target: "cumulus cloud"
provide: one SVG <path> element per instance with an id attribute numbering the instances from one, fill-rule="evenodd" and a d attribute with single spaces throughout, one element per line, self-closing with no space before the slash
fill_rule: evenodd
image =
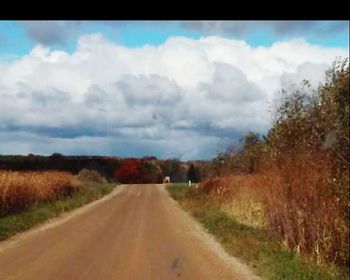
<path id="1" fill-rule="evenodd" d="M 210 82 L 200 84 L 200 89 L 204 91 L 207 98 L 215 100 L 221 102 L 233 102 L 242 104 L 247 103 L 253 102 L 263 97 L 263 94 L 256 84 L 252 82 L 248 81 L 246 75 L 239 69 L 237 67 L 222 63 L 215 63 L 215 71 L 212 78 Z"/>
<path id="2" fill-rule="evenodd" d="M 321 64 L 316 64 L 305 62 L 297 67 L 296 71 L 291 73 L 284 73 L 280 79 L 282 88 L 287 90 L 289 87 L 298 86 L 299 83 L 304 80 L 308 81 L 311 87 L 311 88 L 315 89 L 325 80 L 326 76 L 325 72 L 329 67 L 329 65 L 325 63 Z"/>
<path id="3" fill-rule="evenodd" d="M 149 76 L 141 75 L 136 76 L 128 74 L 121 77 L 121 78 L 117 83 L 118 88 L 120 89 L 128 105 L 132 106 L 136 104 L 137 105 L 165 106 L 170 103 L 170 104 L 175 103 L 180 101 L 181 97 L 180 93 L 180 89 L 176 83 L 170 80 L 166 77 L 153 74 Z"/>
<path id="4" fill-rule="evenodd" d="M 243 41 L 226 39 L 214 36 L 201 38 L 197 40 L 174 36 L 159 46 L 145 46 L 137 48 L 128 48 L 112 43 L 99 34 L 80 36 L 75 53 L 70 54 L 40 45 L 35 46 L 28 54 L 12 61 L 0 61 L 0 153 L 51 153 L 55 151 L 69 153 L 135 155 L 153 154 L 160 157 L 207 158 L 213 155 L 217 149 L 237 140 L 248 130 L 255 130 L 263 134 L 269 127 L 269 107 L 281 88 L 291 83 L 299 84 L 305 77 L 315 86 L 324 79 L 324 71 L 337 56 L 348 56 L 348 49 L 328 48 L 312 45 L 302 40 L 278 42 L 269 47 L 253 47 Z"/>

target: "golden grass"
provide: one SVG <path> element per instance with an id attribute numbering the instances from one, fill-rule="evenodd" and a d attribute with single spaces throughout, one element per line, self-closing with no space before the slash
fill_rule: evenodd
<path id="1" fill-rule="evenodd" d="M 239 223 L 258 228 L 263 228 L 263 206 L 261 202 L 252 200 L 239 200 L 235 199 L 228 203 L 221 203 L 219 210 L 220 210 L 235 218 Z"/>
<path id="2" fill-rule="evenodd" d="M 254 174 L 252 175 L 229 175 L 222 177 L 212 179 L 200 185 L 200 188 L 206 189 L 213 201 L 218 205 L 220 210 L 235 218 L 238 222 L 250 226 L 261 228 L 263 227 L 263 207 L 262 203 L 263 199 L 263 189 L 258 186 L 261 180 L 261 175 Z"/>
<path id="3" fill-rule="evenodd" d="M 54 199 L 60 196 L 69 195 L 79 188 L 79 181 L 72 175 L 70 173 L 57 171 L 31 172 L 5 171 L 0 169 L 0 214 L 4 214 L 19 211 L 31 206 L 35 205 L 40 202 Z"/>
<path id="4" fill-rule="evenodd" d="M 319 263 L 327 262 L 340 264 L 348 262 L 349 234 L 349 226 L 341 211 L 339 199 L 332 192 L 331 184 L 324 178 L 327 178 L 326 167 L 321 165 L 316 168 L 305 163 L 300 166 L 289 164 L 289 168 L 279 169 L 270 167 L 264 174 L 240 175 L 231 175 L 210 179 L 201 184 L 199 188 L 209 194 L 210 199 L 218 208 L 234 218 L 240 223 L 264 229 L 271 236 L 280 238 L 286 246 L 298 252 Z"/>

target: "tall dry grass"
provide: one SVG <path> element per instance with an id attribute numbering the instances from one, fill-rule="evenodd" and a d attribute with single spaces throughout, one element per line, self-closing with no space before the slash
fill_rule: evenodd
<path id="1" fill-rule="evenodd" d="M 329 168 L 324 161 L 293 161 L 286 159 L 281 167 L 271 164 L 261 173 L 246 175 L 229 175 L 210 179 L 202 183 L 199 188 L 208 194 L 213 204 L 236 218 L 239 222 L 264 229 L 272 237 L 277 237 L 289 248 L 318 263 L 336 263 L 346 265 L 349 259 L 349 222 L 342 210 L 342 203 L 334 193 L 336 182 L 329 180 Z"/>
<path id="2" fill-rule="evenodd" d="M 75 177 L 69 173 L 56 171 L 34 172 L 24 172 L 4 171 L 0 170 L 0 215 L 6 214 L 23 210 L 40 202 L 45 201 L 52 200 L 62 196 L 70 195 L 79 188 L 79 183 Z"/>
<path id="3" fill-rule="evenodd" d="M 229 215 L 234 217 L 238 222 L 251 226 L 262 228 L 264 223 L 263 216 L 263 201 L 264 189 L 260 187 L 260 185 L 262 175 L 256 174 L 242 175 L 228 175 L 220 177 L 215 177 L 208 180 L 199 185 L 199 188 L 207 193 L 214 204 Z"/>
<path id="4" fill-rule="evenodd" d="M 258 187 L 262 175 L 256 174 L 252 174 L 242 175 L 244 174 L 236 175 L 231 175 L 233 174 L 224 176 L 212 178 L 204 182 L 200 186 L 200 188 L 211 195 L 211 197 L 219 202 L 227 201 L 231 201 L 233 199 L 250 199 L 252 198 L 257 199 L 261 198 L 262 193 L 262 189 Z"/>
<path id="5" fill-rule="evenodd" d="M 325 262 L 337 263 L 347 265 L 349 260 L 349 222 L 343 206 L 345 198 L 337 196 L 337 181 L 330 178 L 329 174 L 330 170 L 326 160 L 315 161 L 309 161 L 303 160 L 293 161 L 286 159 L 283 165 L 278 167 L 272 165 L 266 170 L 259 183 L 265 190 L 264 203 L 265 227 L 268 233 L 272 236 L 276 236 L 282 239 L 287 246 L 302 254 L 307 256 L 318 263 Z"/>

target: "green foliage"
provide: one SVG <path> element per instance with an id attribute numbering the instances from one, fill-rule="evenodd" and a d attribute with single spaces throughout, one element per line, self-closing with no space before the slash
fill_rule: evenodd
<path id="1" fill-rule="evenodd" d="M 188 186 L 187 183 L 180 184 L 178 183 L 176 184 L 168 184 L 166 187 L 166 188 L 173 199 L 178 200 L 182 198 L 187 195 Z"/>

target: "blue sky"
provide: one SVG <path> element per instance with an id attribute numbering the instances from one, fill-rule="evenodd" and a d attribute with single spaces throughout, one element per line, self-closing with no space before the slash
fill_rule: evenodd
<path id="1" fill-rule="evenodd" d="M 177 157 L 181 159 L 206 159 L 215 155 L 216 151 L 238 141 L 249 129 L 265 134 L 271 124 L 271 109 L 281 89 L 296 85 L 306 78 L 316 88 L 324 79 L 324 73 L 336 57 L 349 57 L 349 21 L 290 21 L 286 22 L 260 21 L 133 21 L 122 22 L 54 21 L 0 21 L 0 154 L 49 154 L 56 152 L 67 154 L 91 154 L 133 156 L 154 155 L 161 158 Z"/>
<path id="2" fill-rule="evenodd" d="M 312 26 L 306 28 L 302 26 L 288 29 L 284 32 L 277 32 L 267 24 L 262 22 L 247 22 L 253 26 L 248 30 L 240 34 L 223 30 L 219 32 L 216 30 L 210 30 L 205 31 L 200 28 L 191 28 L 185 27 L 183 23 L 175 21 L 162 22 L 158 21 L 144 22 L 140 21 L 132 22 L 105 22 L 101 21 L 89 22 L 84 21 L 76 24 L 73 28 L 67 27 L 67 29 L 72 29 L 68 32 L 67 39 L 62 42 L 54 42 L 50 45 L 56 48 L 69 52 L 73 52 L 75 48 L 77 40 L 80 35 L 94 33 L 101 33 L 111 41 L 129 47 L 139 47 L 147 44 L 152 45 L 159 45 L 165 42 L 169 37 L 176 36 L 182 36 L 196 39 L 206 35 L 218 35 L 233 39 L 242 39 L 254 46 L 269 46 L 277 41 L 303 37 L 310 43 L 322 46 L 337 47 L 347 47 L 349 44 L 349 33 L 345 31 L 349 29 L 349 23 L 345 21 L 314 21 Z M 29 36 L 26 27 L 26 22 L 6 21 L 0 22 L 0 53 L 5 54 L 22 56 L 29 52 L 41 40 L 36 40 Z M 228 24 L 231 22 L 224 22 Z"/>

